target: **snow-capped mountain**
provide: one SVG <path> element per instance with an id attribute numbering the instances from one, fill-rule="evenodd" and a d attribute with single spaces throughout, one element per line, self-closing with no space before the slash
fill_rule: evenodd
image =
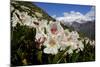
<path id="1" fill-rule="evenodd" d="M 65 26 L 74 28 L 76 31 L 84 33 L 84 34 L 90 38 L 94 39 L 95 37 L 95 33 L 94 35 L 95 29 L 95 7 L 92 7 L 90 11 L 85 14 L 83 14 L 79 12 L 72 11 L 68 13 L 69 12 L 65 12 L 64 15 L 65 16 L 60 17 L 56 17 L 55 15 L 55 17 L 57 20 L 63 22 L 61 23 L 65 25 Z"/>

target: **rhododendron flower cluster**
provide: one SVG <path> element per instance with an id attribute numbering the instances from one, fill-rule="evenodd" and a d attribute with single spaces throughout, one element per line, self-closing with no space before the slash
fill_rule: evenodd
<path id="1" fill-rule="evenodd" d="M 70 46 L 70 49 L 67 51 L 66 52 L 70 54 L 71 52 L 72 54 L 74 50 L 77 50 L 77 52 L 81 50 L 83 50 L 84 46 L 85 45 L 81 42 L 82 41 L 77 39 L 80 38 L 78 33 L 75 31 L 69 32 L 69 30 L 68 29 L 64 30 L 62 26 L 61 27 L 60 22 L 56 21 L 57 22 L 50 21 L 49 24 L 45 25 L 44 28 L 46 28 L 47 33 L 46 34 L 41 30 L 40 29 L 41 33 L 39 33 L 41 35 L 38 35 L 38 33 L 36 35 L 36 39 L 38 39 L 38 37 L 42 38 L 46 38 L 43 44 L 42 42 L 42 45 L 45 46 L 44 51 L 44 53 L 51 54 L 56 54 L 60 51 L 58 50 L 62 51 L 66 49 L 66 48 Z M 43 27 L 40 26 L 39 28 L 41 29 Z"/>

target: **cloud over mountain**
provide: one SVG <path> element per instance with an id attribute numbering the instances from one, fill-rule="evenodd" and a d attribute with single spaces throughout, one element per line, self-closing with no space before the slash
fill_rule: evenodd
<path id="1" fill-rule="evenodd" d="M 54 14 L 54 18 L 55 18 L 59 21 L 63 21 L 64 23 L 68 23 L 72 24 L 73 22 L 84 23 L 86 21 L 93 21 L 95 18 L 95 7 L 92 7 L 90 11 L 85 14 L 83 14 L 80 12 L 72 11 L 68 12 L 64 12 L 63 14 L 64 15 L 60 17 L 56 17 Z"/>

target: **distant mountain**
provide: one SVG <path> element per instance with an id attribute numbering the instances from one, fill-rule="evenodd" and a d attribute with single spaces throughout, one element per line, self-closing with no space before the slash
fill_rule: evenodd
<path id="1" fill-rule="evenodd" d="M 91 39 L 95 39 L 95 21 L 88 21 L 85 23 L 81 23 L 83 24 L 77 23 L 76 22 L 72 24 L 72 27 L 74 27 L 74 29 L 84 34 L 85 34 L 85 36 L 89 37 Z"/>
<path id="2" fill-rule="evenodd" d="M 89 38 L 94 40 L 95 38 L 95 21 L 82 21 L 85 23 L 79 23 L 75 21 L 73 22 L 71 23 L 73 24 L 68 24 L 65 22 L 67 24 L 64 24 L 65 26 L 77 31 L 83 35 L 87 37 L 89 37 Z"/>

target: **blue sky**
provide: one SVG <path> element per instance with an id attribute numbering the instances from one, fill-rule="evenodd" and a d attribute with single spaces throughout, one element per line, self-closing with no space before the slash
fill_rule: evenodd
<path id="1" fill-rule="evenodd" d="M 64 4 L 50 3 L 45 3 L 39 2 L 35 2 L 36 5 L 40 7 L 45 11 L 51 16 L 56 15 L 57 17 L 62 16 L 63 16 L 64 11 L 65 12 L 69 12 L 73 11 L 83 13 L 81 14 L 85 14 L 91 10 L 92 6 L 86 5 L 76 5 L 68 4 Z"/>

